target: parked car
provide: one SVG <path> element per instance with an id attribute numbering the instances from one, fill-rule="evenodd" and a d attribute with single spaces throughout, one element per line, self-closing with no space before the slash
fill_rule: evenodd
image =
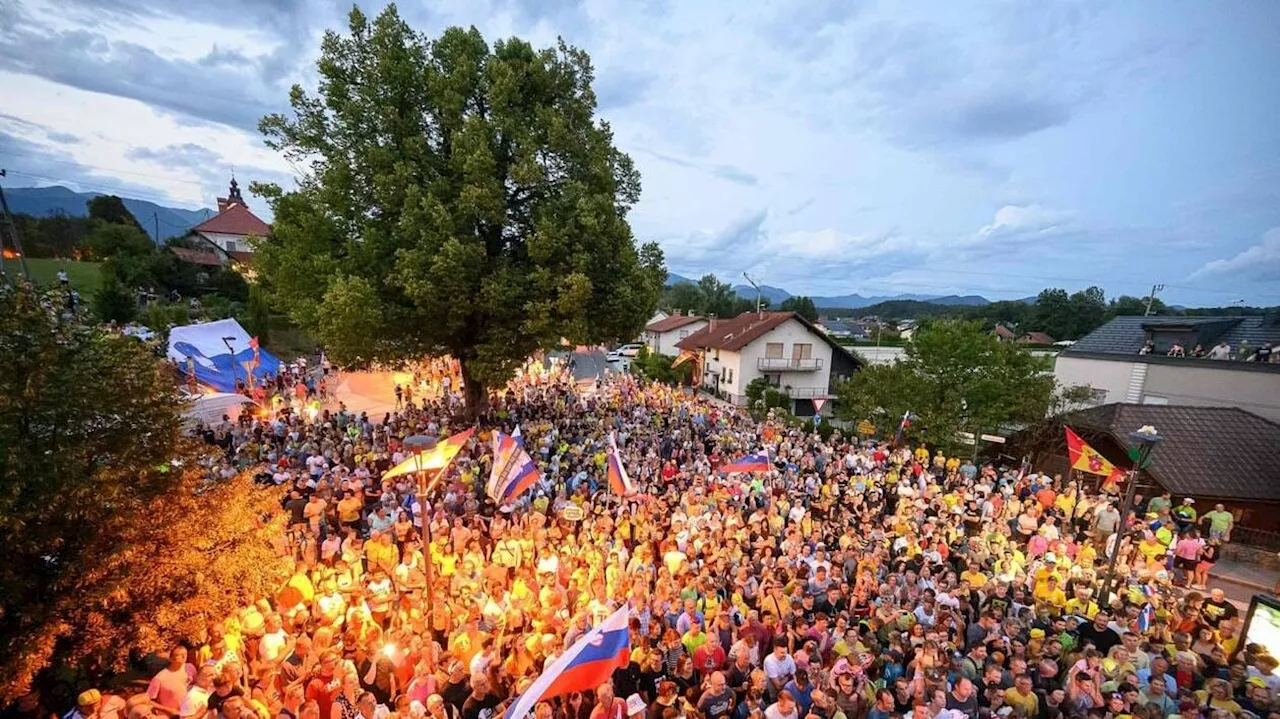
<path id="1" fill-rule="evenodd" d="M 615 352 L 623 357 L 632 358 L 636 357 L 640 350 L 645 346 L 641 343 L 628 343 L 614 349 Z"/>

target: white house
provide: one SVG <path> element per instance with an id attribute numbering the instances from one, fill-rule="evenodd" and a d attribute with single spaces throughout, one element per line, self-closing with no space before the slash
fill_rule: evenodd
<path id="1" fill-rule="evenodd" d="M 195 255 L 207 255 L 216 258 L 220 265 L 235 262 L 248 265 L 253 255 L 252 238 L 263 238 L 270 234 L 271 226 L 253 214 L 243 199 L 237 183 L 233 177 L 227 198 L 218 198 L 218 214 L 190 229 L 187 236 L 199 241 L 203 251 L 189 251 L 178 255 L 182 259 L 200 264 L 211 264 L 202 260 Z"/>
<path id="2" fill-rule="evenodd" d="M 1280 315 L 1258 316 L 1194 317 L 1119 316 L 1057 354 L 1054 371 L 1056 380 L 1064 386 L 1083 385 L 1093 388 L 1093 405 L 1114 403 L 1203 407 L 1236 407 L 1274 422 L 1280 422 L 1280 359 L 1259 362 L 1257 350 L 1280 345 Z M 1197 345 L 1205 354 L 1221 343 L 1229 350 L 1229 360 L 1196 356 Z"/>
<path id="3" fill-rule="evenodd" d="M 813 414 L 813 398 L 829 398 L 833 393 L 832 381 L 849 378 L 858 368 L 858 361 L 849 351 L 800 315 L 792 312 L 749 312 L 722 321 L 711 317 L 704 328 L 677 342 L 678 349 L 697 352 L 701 360 L 703 388 L 739 405 L 746 405 L 746 388 L 754 379 L 761 378 L 792 396 L 794 413 L 804 416 Z"/>
<path id="4" fill-rule="evenodd" d="M 664 355 L 675 356 L 680 353 L 677 343 L 707 326 L 708 321 L 704 318 L 693 315 L 690 311 L 688 315 L 676 314 L 651 322 L 646 328 L 643 339 L 650 352 Z"/>

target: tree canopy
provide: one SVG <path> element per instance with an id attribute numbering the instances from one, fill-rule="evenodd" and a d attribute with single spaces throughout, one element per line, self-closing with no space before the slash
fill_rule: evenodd
<path id="1" fill-rule="evenodd" d="M 1036 421 L 1043 418 L 1055 402 L 1055 382 L 1045 358 L 1035 357 L 1026 347 L 999 341 L 984 330 L 980 323 L 951 320 L 934 320 L 923 323 L 905 346 L 904 357 L 895 364 L 867 366 L 838 388 L 840 416 L 856 421 L 866 419 L 885 432 L 892 432 L 905 411 L 915 416 L 906 436 L 938 446 L 952 446 L 958 431 L 991 432 L 1006 424 Z"/>
<path id="2" fill-rule="evenodd" d="M 813 300 L 806 296 L 792 296 L 782 301 L 780 305 L 779 309 L 783 311 L 792 311 L 811 321 L 817 321 L 819 314 L 817 308 Z"/>
<path id="3" fill-rule="evenodd" d="M 274 587 L 282 564 L 266 539 L 279 530 L 262 523 L 263 512 L 277 500 L 274 493 L 254 488 L 249 478 L 215 486 L 206 484 L 196 447 L 182 436 L 181 402 L 171 371 L 136 339 L 109 334 L 88 323 L 83 315 L 62 311 L 63 303 L 26 285 L 0 287 L 0 456 L 0 544 L 6 548 L 0 570 L 0 701 L 22 694 L 45 667 L 80 668 L 92 672 L 121 669 L 128 656 L 123 646 L 151 652 L 178 638 L 193 637 L 209 618 L 222 617 L 237 605 L 241 591 L 256 592 Z"/>
<path id="4" fill-rule="evenodd" d="M 297 191 L 286 192 L 277 186 L 254 186 L 276 212 L 272 236 L 259 244 L 257 257 L 264 286 L 340 365 L 399 361 L 448 352 L 460 361 L 472 412 L 487 402 L 486 386 L 505 381 L 530 354 L 566 339 L 584 345 L 637 336 L 653 312 L 666 275 L 661 251 L 653 242 L 637 247 L 626 216 L 640 194 L 640 179 L 631 159 L 614 147 L 609 124 L 597 121 L 592 67 L 587 53 L 564 44 L 540 51 L 518 38 L 487 44 L 476 29 L 451 28 L 433 40 L 409 28 L 392 4 L 373 20 L 352 9 L 347 34 L 326 33 L 320 50 L 318 95 L 293 87 L 290 115 L 271 115 L 260 123 L 269 145 L 305 169 Z"/>
<path id="5" fill-rule="evenodd" d="M 660 302 L 661 307 L 679 312 L 692 311 L 701 316 L 734 317 L 743 312 L 755 309 L 756 302 L 754 298 L 749 299 L 738 295 L 730 284 L 709 273 L 703 276 L 696 282 L 681 282 L 664 288 Z M 761 298 L 761 307 L 768 307 L 769 303 L 768 298 Z"/>

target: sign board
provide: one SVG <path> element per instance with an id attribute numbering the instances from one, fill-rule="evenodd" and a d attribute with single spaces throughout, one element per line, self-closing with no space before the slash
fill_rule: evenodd
<path id="1" fill-rule="evenodd" d="M 824 397 L 815 397 L 811 399 L 815 412 L 815 414 L 820 413 L 823 408 L 828 400 L 828 398 Z"/>
<path id="2" fill-rule="evenodd" d="M 822 421 L 822 414 L 815 414 L 813 418 L 814 423 L 815 427 L 821 425 Z"/>
<path id="3" fill-rule="evenodd" d="M 999 435 L 987 434 L 981 434 L 980 438 L 985 441 L 995 443 L 1003 444 L 1006 442 L 1006 438 Z"/>
<path id="4" fill-rule="evenodd" d="M 966 444 L 975 444 L 976 440 L 973 433 L 965 432 L 957 432 L 956 437 L 957 441 Z"/>
<path id="5" fill-rule="evenodd" d="M 857 425 L 856 429 L 859 434 L 868 435 L 876 434 L 876 427 L 866 420 L 862 420 Z"/>
<path id="6" fill-rule="evenodd" d="M 561 511 L 561 518 L 568 521 L 572 521 L 576 522 L 584 519 L 585 514 L 582 508 L 573 504 L 568 504 Z"/>

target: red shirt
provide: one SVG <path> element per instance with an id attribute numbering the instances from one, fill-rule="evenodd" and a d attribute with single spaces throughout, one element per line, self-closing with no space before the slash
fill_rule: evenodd
<path id="1" fill-rule="evenodd" d="M 708 644 L 704 644 L 694 651 L 693 660 L 694 666 L 696 670 L 705 675 L 709 673 L 720 669 L 724 666 L 726 659 L 726 653 L 722 646 L 717 646 L 713 648 Z"/>

